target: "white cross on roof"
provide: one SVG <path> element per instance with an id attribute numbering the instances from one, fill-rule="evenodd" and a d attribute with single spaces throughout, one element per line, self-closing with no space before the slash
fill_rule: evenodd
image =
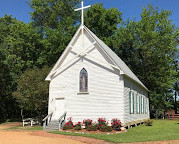
<path id="1" fill-rule="evenodd" d="M 83 0 L 81 3 L 81 8 L 75 9 L 75 11 L 77 11 L 81 10 L 82 11 L 81 18 L 81 24 L 83 27 L 84 23 L 84 9 L 91 7 L 91 5 L 87 6 L 84 7 Z"/>

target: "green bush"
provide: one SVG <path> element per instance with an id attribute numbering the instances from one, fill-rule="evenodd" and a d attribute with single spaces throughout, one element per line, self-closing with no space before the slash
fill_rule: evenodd
<path id="1" fill-rule="evenodd" d="M 74 125 L 74 130 L 81 130 L 81 122 L 78 122 L 78 123 Z"/>
<path id="2" fill-rule="evenodd" d="M 100 130 L 101 126 L 103 125 L 107 126 L 108 124 L 105 118 L 98 118 L 98 122 L 97 127 L 98 125 L 97 129 Z"/>
<path id="3" fill-rule="evenodd" d="M 73 125 L 64 125 L 63 130 L 73 129 Z"/>
<path id="4" fill-rule="evenodd" d="M 153 121 L 150 119 L 149 119 L 144 122 L 146 126 L 152 126 Z"/>
<path id="5" fill-rule="evenodd" d="M 74 130 L 81 130 L 82 129 L 81 126 L 77 125 L 75 127 L 74 125 Z"/>
<path id="6" fill-rule="evenodd" d="M 100 131 L 105 132 L 111 132 L 112 131 L 112 127 L 111 126 L 103 125 L 100 127 Z"/>
<path id="7" fill-rule="evenodd" d="M 88 131 L 97 131 L 97 124 L 91 124 L 93 125 L 89 125 L 86 129 Z"/>
<path id="8" fill-rule="evenodd" d="M 116 119 L 112 119 L 111 121 L 111 125 L 113 126 L 111 126 L 113 130 L 120 131 L 121 129 L 121 124 L 120 120 Z"/>
<path id="9" fill-rule="evenodd" d="M 84 121 L 83 119 L 83 124 L 85 124 L 85 128 L 86 128 L 90 125 L 92 125 L 92 120 L 90 119 L 85 119 Z"/>

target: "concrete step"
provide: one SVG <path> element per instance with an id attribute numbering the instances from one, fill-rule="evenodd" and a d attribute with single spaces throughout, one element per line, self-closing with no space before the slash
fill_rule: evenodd
<path id="1" fill-rule="evenodd" d="M 59 130 L 59 122 L 57 121 L 52 121 L 46 126 L 45 130 Z"/>
<path id="2" fill-rule="evenodd" d="M 58 129 L 60 128 L 50 128 L 46 127 L 45 130 L 56 131 L 60 130 Z"/>

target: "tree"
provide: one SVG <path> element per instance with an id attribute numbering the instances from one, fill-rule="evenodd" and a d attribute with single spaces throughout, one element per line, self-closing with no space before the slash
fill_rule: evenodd
<path id="1" fill-rule="evenodd" d="M 158 110 L 165 110 L 171 106 L 173 102 L 172 89 L 172 85 L 175 79 L 176 72 L 174 66 L 175 57 L 177 53 L 177 49 L 179 34 L 178 28 L 173 25 L 171 20 L 168 19 L 172 12 L 166 10 L 162 10 L 159 12 L 157 7 L 155 8 L 150 5 L 146 8 L 143 8 L 141 15 L 141 19 L 138 21 L 127 21 L 125 27 L 120 27 L 117 32 L 114 36 L 114 42 L 112 47 L 115 52 L 123 59 L 132 70 L 147 87 L 150 91 L 150 97 L 151 109 Z"/>
<path id="2" fill-rule="evenodd" d="M 43 114 L 44 116 L 47 112 L 48 100 L 48 94 L 49 90 L 48 89 L 49 83 L 45 81 L 44 82 L 45 78 L 49 72 L 50 68 L 46 66 L 41 69 L 34 67 L 36 68 L 26 70 L 20 77 L 17 81 L 17 90 L 14 92 L 13 93 L 14 98 L 16 99 L 19 104 L 20 108 L 27 112 L 30 111 L 39 116 L 41 121 Z M 35 115 L 30 115 L 33 116 L 37 116 Z M 26 113 L 23 114 L 26 115 Z"/>
<path id="3" fill-rule="evenodd" d="M 4 62 L 8 67 L 10 69 L 11 69 L 10 73 L 14 79 L 18 78 L 19 75 L 28 68 L 32 68 L 33 66 L 37 66 L 42 67 L 45 62 L 42 63 L 41 60 L 40 56 L 42 52 L 43 48 L 43 44 L 42 41 L 43 37 L 39 34 L 38 29 L 33 27 L 31 23 L 27 24 L 24 23 L 15 19 L 10 16 L 5 15 L 5 17 L 0 19 L 0 23 L 2 26 L 0 31 L 1 35 L 0 39 L 1 43 L 0 48 L 4 55 L 5 55 Z"/>
<path id="4" fill-rule="evenodd" d="M 74 34 L 78 26 L 76 24 L 79 20 L 79 16 L 75 11 L 74 13 L 74 8 L 76 7 L 80 0 L 31 0 L 29 4 L 29 5 L 33 10 L 33 12 L 31 12 L 31 15 L 33 22 L 34 27 L 38 27 L 39 31 L 42 35 L 44 39 L 43 40 L 44 49 L 43 50 L 40 57 L 41 63 L 45 63 L 46 65 L 50 65 L 50 66 L 54 64 L 62 53 Z"/>
<path id="5" fill-rule="evenodd" d="M 6 119 L 8 114 L 7 115 L 6 102 L 8 97 L 9 87 L 10 81 L 9 83 L 10 77 L 8 71 L 9 71 L 8 67 L 3 63 L 4 56 L 3 55 L 0 50 L 0 77 L 1 81 L 0 86 L 0 100 L 1 104 L 0 109 L 0 116 L 1 114 L 0 122 Z"/>
<path id="6" fill-rule="evenodd" d="M 1 81 L 0 86 L 0 99 L 1 103 L 0 112 L 1 118 L 0 116 L 0 121 L 4 121 L 4 120 L 12 118 L 17 116 L 16 115 L 18 110 L 18 108 L 12 96 L 13 86 L 13 79 L 11 73 L 10 66 L 11 64 L 6 63 L 6 58 L 8 57 L 7 52 L 7 48 L 8 44 L 6 40 L 8 35 L 10 34 L 10 27 L 17 21 L 10 16 L 5 15 L 3 18 L 0 18 L 0 77 Z"/>
<path id="7" fill-rule="evenodd" d="M 31 12 L 31 16 L 35 26 L 42 27 L 40 28 L 47 27 L 48 27 L 52 29 L 58 29 L 60 24 L 62 29 L 67 29 L 72 26 L 78 21 L 78 17 L 76 13 L 75 11 L 74 13 L 74 7 L 81 1 L 79 0 L 32 0 L 29 2 L 29 6 L 33 9 L 33 12 Z"/>

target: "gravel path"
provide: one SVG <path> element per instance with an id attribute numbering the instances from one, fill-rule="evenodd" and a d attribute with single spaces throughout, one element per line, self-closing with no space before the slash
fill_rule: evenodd
<path id="1" fill-rule="evenodd" d="M 23 131 L 0 131 L 0 144 L 85 144 L 82 142 L 80 142 L 76 140 L 70 139 L 59 137 L 60 138 L 55 138 L 39 136 L 32 135 L 31 132 Z"/>

